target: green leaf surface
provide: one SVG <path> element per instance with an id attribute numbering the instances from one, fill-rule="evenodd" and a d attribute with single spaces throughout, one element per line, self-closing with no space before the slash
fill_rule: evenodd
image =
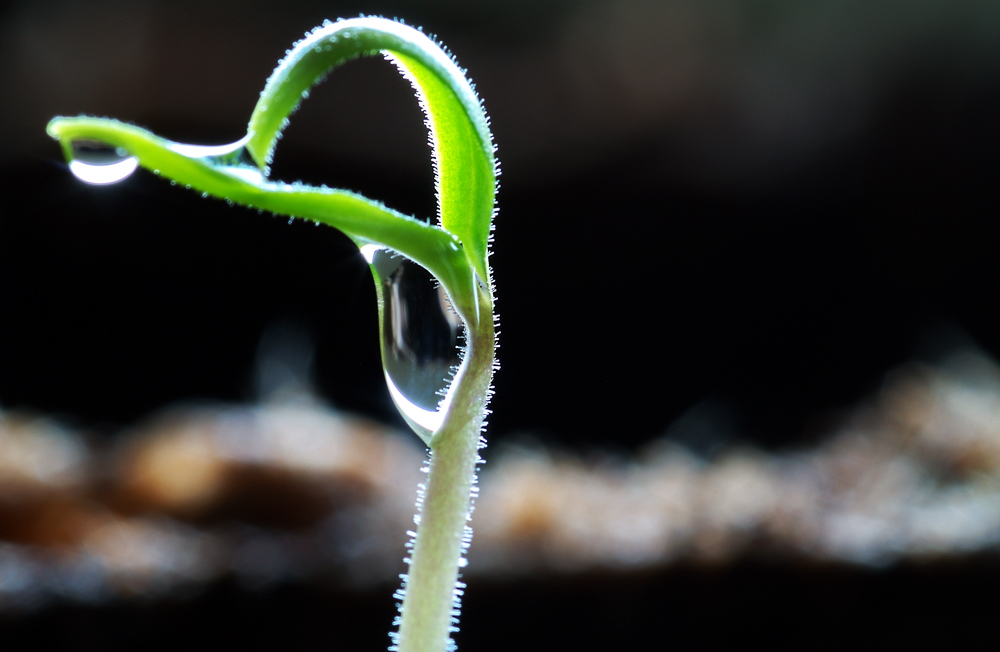
<path id="1" fill-rule="evenodd" d="M 386 19 L 365 17 L 323 24 L 294 46 L 269 79 L 250 120 L 247 136 L 236 143 L 215 147 L 186 145 L 163 139 L 146 130 L 114 120 L 84 117 L 52 119 L 47 132 L 61 143 L 71 169 L 81 178 L 98 184 L 122 179 L 140 165 L 198 192 L 277 214 L 326 223 L 343 231 L 360 246 L 374 244 L 395 250 L 429 270 L 440 281 L 465 323 L 466 351 L 440 408 L 443 420 L 430 437 L 416 429 L 433 451 L 401 614 L 398 642 L 400 652 L 440 652 L 447 649 L 454 618 L 455 584 L 463 553 L 481 434 L 496 359 L 492 287 L 487 257 L 496 190 L 496 167 L 488 120 L 470 83 L 449 55 L 420 31 Z M 338 65 L 353 58 L 381 53 L 394 63 L 413 86 L 426 117 L 432 149 L 440 224 L 435 225 L 400 213 L 350 191 L 267 180 L 273 150 L 289 118 L 310 89 Z M 386 310 L 382 287 L 378 285 L 380 314 Z"/>
<path id="2" fill-rule="evenodd" d="M 444 285 L 460 314 L 474 323 L 478 317 L 475 282 L 469 262 L 458 238 L 438 227 L 402 214 L 356 193 L 342 190 L 266 181 L 255 167 L 221 163 L 218 156 L 198 156 L 200 152 L 218 149 L 180 144 L 159 137 L 146 130 L 111 119 L 78 117 L 53 119 L 48 126 L 48 133 L 61 142 L 68 161 L 73 159 L 72 142 L 81 140 L 94 141 L 121 148 L 137 158 L 140 165 L 191 189 L 253 208 L 328 224 L 346 233 L 359 244 L 374 243 L 394 249 L 427 268 Z M 242 141 L 231 146 L 239 151 Z"/>
<path id="3" fill-rule="evenodd" d="M 487 254 L 496 190 L 496 164 L 488 119 L 469 81 L 451 57 L 422 32 L 397 22 L 379 18 L 364 17 L 327 23 L 311 32 L 291 49 L 270 77 L 250 120 L 248 149 L 260 167 L 269 165 L 280 132 L 311 86 L 320 81 L 337 65 L 360 56 L 382 53 L 395 63 L 414 87 L 426 116 L 433 153 L 440 225 L 458 237 L 465 247 L 470 264 L 482 280 L 488 281 Z"/>
<path id="4" fill-rule="evenodd" d="M 272 74 L 252 114 L 246 138 L 229 146 L 210 148 L 180 144 L 159 137 L 146 130 L 114 120 L 84 117 L 52 119 L 47 132 L 61 142 L 68 160 L 73 158 L 73 141 L 90 140 L 125 149 L 145 168 L 205 194 L 278 214 L 326 223 L 348 234 L 359 246 L 370 243 L 394 249 L 428 269 L 444 286 L 461 316 L 472 325 L 479 320 L 481 287 L 489 288 L 488 245 L 496 191 L 495 159 L 487 118 L 471 85 L 451 57 L 422 32 L 394 21 L 371 17 L 324 23 L 291 49 Z M 335 66 L 355 58 L 383 53 L 412 84 L 427 118 L 433 152 L 440 227 L 395 211 L 377 202 L 350 191 L 268 181 L 266 177 L 276 143 L 289 118 L 312 86 L 323 80 Z M 252 161 L 240 161 L 244 149 Z"/>

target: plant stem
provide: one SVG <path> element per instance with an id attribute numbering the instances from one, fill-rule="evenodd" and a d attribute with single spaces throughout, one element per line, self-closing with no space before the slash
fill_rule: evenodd
<path id="1" fill-rule="evenodd" d="M 455 603 L 459 564 L 463 551 L 463 540 L 470 511 L 483 418 L 493 372 L 495 339 L 491 296 L 480 293 L 480 323 L 466 328 L 467 345 L 465 360 L 454 381 L 451 411 L 431 442 L 431 461 L 407 580 L 397 644 L 399 652 L 441 652 L 447 648 Z"/>

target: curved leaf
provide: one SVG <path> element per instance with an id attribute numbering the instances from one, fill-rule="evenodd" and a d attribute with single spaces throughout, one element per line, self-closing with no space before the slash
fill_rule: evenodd
<path id="1" fill-rule="evenodd" d="M 466 324 L 466 353 L 439 409 L 444 417 L 430 438 L 415 427 L 434 452 L 400 620 L 399 647 L 409 652 L 445 649 L 453 625 L 454 585 L 462 555 L 481 432 L 494 369 L 495 343 L 492 289 L 487 258 L 496 189 L 496 165 L 488 121 L 472 87 L 454 61 L 427 36 L 400 23 L 377 18 L 359 18 L 321 25 L 293 48 L 271 76 L 252 115 L 246 138 L 229 145 L 206 147 L 173 143 L 140 128 L 112 120 L 82 117 L 52 119 L 47 132 L 60 142 L 69 161 L 82 149 L 93 149 L 93 141 L 116 150 L 115 155 L 135 157 L 105 166 L 130 173 L 136 163 L 203 193 L 279 214 L 323 222 L 342 230 L 360 246 L 371 244 L 389 247 L 428 269 L 441 282 Z M 434 160 L 440 227 L 392 211 L 380 203 L 347 191 L 267 181 L 266 177 L 274 146 L 289 117 L 309 90 L 335 66 L 354 57 L 381 53 L 391 60 L 414 87 L 427 119 Z M 100 164 L 81 157 L 75 173 L 86 179 L 80 168 L 93 174 Z M 386 309 L 382 288 L 378 285 L 380 314 Z"/>
<path id="2" fill-rule="evenodd" d="M 78 117 L 74 118 L 57 117 L 50 121 L 46 131 L 62 143 L 67 160 L 73 159 L 72 142 L 82 140 L 95 141 L 122 148 L 138 159 L 140 165 L 195 190 L 250 207 L 324 223 L 343 231 L 360 244 L 374 243 L 392 248 L 427 268 L 445 287 L 463 318 L 476 322 L 478 312 L 475 283 L 469 263 L 457 237 L 440 228 L 402 214 L 363 196 L 349 191 L 266 181 L 256 168 L 234 164 L 244 141 L 221 147 L 203 147 L 176 143 L 159 137 L 146 130 L 111 119 Z M 228 149 L 231 156 L 213 154 Z"/>
<path id="3" fill-rule="evenodd" d="M 398 22 L 374 17 L 364 17 L 327 23 L 309 33 L 289 51 L 269 79 L 250 120 L 247 147 L 258 165 L 266 169 L 280 133 L 310 87 L 325 78 L 332 68 L 350 59 L 382 52 L 397 65 L 414 86 L 427 119 L 434 159 L 439 216 L 442 227 L 459 238 L 465 247 L 470 264 L 483 281 L 488 281 L 487 254 L 496 190 L 496 161 L 487 117 L 470 83 L 452 58 L 422 32 Z"/>
<path id="4" fill-rule="evenodd" d="M 123 148 L 138 159 L 140 165 L 204 193 L 275 213 L 322 222 L 342 230 L 359 244 L 374 243 L 394 249 L 427 268 L 444 285 L 460 315 L 471 324 L 478 323 L 481 291 L 476 276 L 489 287 L 487 257 L 496 186 L 496 165 L 488 121 L 471 85 L 453 60 L 427 36 L 417 30 L 394 21 L 371 17 L 324 23 L 293 47 L 271 76 L 252 114 L 246 138 L 227 147 L 200 147 L 171 142 L 142 129 L 113 120 L 82 117 L 52 119 L 47 132 L 62 142 L 67 158 L 72 158 L 73 140 L 92 140 Z M 266 181 L 269 163 L 282 129 L 311 86 L 323 80 L 333 67 L 356 57 L 384 53 L 413 84 L 427 119 L 435 164 L 435 178 L 441 226 L 437 227 L 392 210 L 377 202 L 348 191 Z M 263 174 L 249 165 L 240 165 L 239 155 L 245 149 Z"/>

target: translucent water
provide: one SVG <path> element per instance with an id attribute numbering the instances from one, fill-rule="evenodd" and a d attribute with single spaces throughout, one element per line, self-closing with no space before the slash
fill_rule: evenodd
<path id="1" fill-rule="evenodd" d="M 439 429 L 450 400 L 448 391 L 454 371 L 461 362 L 460 338 L 464 324 L 453 308 L 446 292 L 428 271 L 413 261 L 393 251 L 373 245 L 365 245 L 362 251 L 375 276 L 380 306 L 381 349 L 385 376 L 390 393 L 402 416 L 420 437 L 426 441 Z"/>
<path id="2" fill-rule="evenodd" d="M 214 163 L 227 164 L 234 164 L 245 155 L 244 147 L 249 138 L 244 138 L 237 142 L 216 146 L 193 145 L 177 143 L 171 144 L 170 149 L 189 158 L 205 158 L 212 159 Z"/>
<path id="3" fill-rule="evenodd" d="M 120 181 L 131 175 L 138 168 L 138 159 L 122 148 L 117 148 L 99 141 L 82 139 L 71 142 L 72 155 L 69 165 L 71 172 L 82 181 L 93 184 L 108 184 Z M 219 146 L 205 146 L 174 143 L 169 146 L 174 151 L 189 158 L 202 159 L 224 172 L 253 184 L 258 184 L 264 182 L 264 174 L 257 168 L 245 147 L 248 137 L 236 142 Z"/>
<path id="4" fill-rule="evenodd" d="M 138 166 L 138 159 L 122 148 L 117 148 L 99 141 L 89 140 L 76 140 L 71 143 L 72 157 L 69 163 L 69 170 L 80 180 L 90 184 L 101 185 L 115 183 L 124 179 L 131 175 Z"/>
<path id="5" fill-rule="evenodd" d="M 260 169 L 256 166 L 244 145 L 250 140 L 248 136 L 233 143 L 217 146 L 192 145 L 175 143 L 170 146 L 172 150 L 187 157 L 204 159 L 219 170 L 242 179 L 248 182 L 257 184 L 264 181 L 264 176 Z"/>

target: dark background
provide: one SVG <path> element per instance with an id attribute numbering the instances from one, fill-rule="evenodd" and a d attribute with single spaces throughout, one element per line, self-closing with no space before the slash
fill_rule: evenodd
<path id="1" fill-rule="evenodd" d="M 265 79 L 289 45 L 324 19 L 368 13 L 402 17 L 441 38 L 469 71 L 490 113 L 503 170 L 493 258 L 502 335 L 490 439 L 492 443 L 528 435 L 569 448 L 638 449 L 692 408 L 713 414 L 716 436 L 777 448 L 813 443 L 850 407 L 876 390 L 884 373 L 900 363 L 969 342 L 1000 355 L 998 180 L 1000 164 L 1000 4 L 986 0 L 948 2 L 619 1 L 433 2 L 13 2 L 0 13 L 0 123 L 5 129 L 0 152 L 0 404 L 52 413 L 95 434 L 108 434 L 175 400 L 253 400 L 252 371 L 259 338 L 273 323 L 295 323 L 316 341 L 314 379 L 320 394 L 336 407 L 400 425 L 380 376 L 374 291 L 369 273 L 349 241 L 339 233 L 208 201 L 142 171 L 113 187 L 86 187 L 73 178 L 43 128 L 53 115 L 105 115 L 133 122 L 177 141 L 216 144 L 239 139 Z M 433 214 L 432 178 L 422 118 L 407 84 L 382 60 L 365 60 L 339 70 L 304 103 L 277 149 L 272 177 L 349 188 L 421 217 Z M 694 634 L 749 608 L 757 625 L 770 618 L 822 626 L 837 603 L 882 590 L 891 603 L 937 581 L 967 594 L 995 570 L 977 569 L 839 575 L 782 567 L 727 570 L 707 594 L 698 571 L 654 577 L 723 611 L 677 619 Z M 187 628 L 216 608 L 246 615 L 277 603 L 317 605 L 335 597 L 249 598 L 221 590 L 181 608 Z M 637 604 L 666 609 L 646 579 L 600 579 Z M 496 606 L 491 617 L 470 607 L 469 630 L 498 635 L 511 607 Z M 518 602 L 539 588 L 515 584 L 485 589 L 481 604 Z M 827 596 L 811 611 L 793 598 L 804 590 Z M 552 624 L 571 628 L 583 609 L 559 611 Z M 49 612 L 19 625 L 30 631 L 64 615 Z M 559 579 L 551 603 L 583 590 Z M 752 588 L 771 582 L 773 602 L 751 600 Z M 659 630 L 672 622 L 637 610 L 634 616 Z M 135 617 L 109 610 L 107 624 Z"/>

